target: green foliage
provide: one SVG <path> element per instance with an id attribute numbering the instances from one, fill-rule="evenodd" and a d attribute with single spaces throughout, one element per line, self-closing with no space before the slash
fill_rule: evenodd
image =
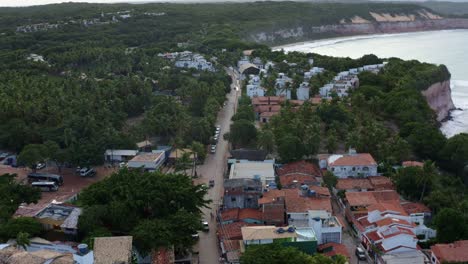
<path id="1" fill-rule="evenodd" d="M 456 173 L 460 176 L 463 174 L 463 170 L 468 164 L 468 134 L 462 133 L 452 137 L 448 139 L 440 154 L 443 161 L 442 165 L 448 170 L 452 171 Z"/>
<path id="2" fill-rule="evenodd" d="M 468 239 L 468 221 L 467 217 L 464 217 L 460 212 L 450 208 L 444 208 L 439 212 L 434 220 L 434 223 L 437 229 L 437 239 L 439 243 L 450 243 L 459 240 Z"/>
<path id="3" fill-rule="evenodd" d="M 259 264 L 263 263 L 280 264 L 294 264 L 298 263 L 309 264 L 342 264 L 346 263 L 346 259 L 344 257 L 340 256 L 334 259 L 332 259 L 323 255 L 319 254 L 313 255 L 315 256 L 308 255 L 300 251 L 296 248 L 287 246 L 283 246 L 277 243 L 271 243 L 273 244 L 259 245 L 251 245 L 247 248 L 245 253 L 241 257 L 240 262 L 244 264 Z"/>
<path id="4" fill-rule="evenodd" d="M 28 217 L 19 217 L 17 218 L 12 218 L 2 225 L 0 225 L 0 237 L 4 239 L 8 239 L 15 238 L 22 232 L 27 233 L 32 236 L 36 236 L 41 234 L 43 230 L 42 226 L 36 219 Z"/>
<path id="5" fill-rule="evenodd" d="M 423 168 L 417 167 L 407 167 L 398 170 L 393 177 L 393 182 L 394 180 L 398 192 L 408 199 L 413 200 L 419 200 L 421 196 L 424 196 L 423 191 L 426 191 L 425 188 L 430 189 L 433 183 L 434 177 L 424 171 Z"/>
<path id="6" fill-rule="evenodd" d="M 257 130 L 252 122 L 248 120 L 242 119 L 235 121 L 231 124 L 229 138 L 230 142 L 237 148 L 243 146 L 248 146 L 254 144 L 256 141 L 257 134 Z"/>
<path id="7" fill-rule="evenodd" d="M 36 144 L 32 144 L 25 146 L 25 147 L 21 152 L 18 157 L 18 162 L 27 166 L 33 169 L 35 169 L 37 163 L 44 160 L 47 155 L 48 150 L 44 145 Z"/>
<path id="8" fill-rule="evenodd" d="M 40 199 L 41 195 L 40 191 L 35 188 L 17 183 L 15 174 L 5 174 L 0 176 L 0 223 L 5 222 L 11 217 L 21 203 L 36 203 Z"/>
<path id="9" fill-rule="evenodd" d="M 30 245 L 30 238 L 29 240 L 30 234 L 23 232 L 19 232 L 16 237 L 16 242 L 17 246 L 25 250 L 28 248 L 26 247 Z"/>
<path id="10" fill-rule="evenodd" d="M 93 184 L 82 192 L 77 203 L 84 207 L 84 211 L 79 220 L 79 228 L 85 237 L 92 237 L 109 231 L 113 234 L 130 234 L 134 236 L 135 245 L 144 252 L 148 252 L 153 248 L 165 245 L 173 245 L 178 248 L 189 248 L 193 243 L 192 234 L 201 229 L 200 222 L 201 207 L 206 206 L 208 201 L 204 199 L 207 190 L 199 186 L 192 186 L 190 178 L 179 174 L 143 173 L 136 171 L 122 170 L 100 182 Z"/>
<path id="11" fill-rule="evenodd" d="M 326 186 L 330 189 L 334 188 L 336 186 L 338 179 L 332 172 L 326 171 L 324 175 L 323 176 L 323 180 Z"/>

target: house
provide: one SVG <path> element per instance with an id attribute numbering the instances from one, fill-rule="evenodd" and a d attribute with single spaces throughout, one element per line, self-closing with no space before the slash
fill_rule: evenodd
<path id="1" fill-rule="evenodd" d="M 338 243 L 342 243 L 342 232 L 343 228 L 341 224 L 336 217 L 331 215 L 331 212 L 324 210 L 313 210 L 315 211 L 310 210 L 308 213 L 308 227 L 311 227 L 314 231 L 316 235 L 317 239 L 319 245 L 331 242 Z"/>
<path id="2" fill-rule="evenodd" d="M 198 54 L 194 54 L 190 52 L 185 52 L 187 53 L 180 53 L 180 55 L 178 59 L 177 59 L 175 63 L 175 67 L 182 68 L 191 68 L 204 71 L 215 71 L 215 70 L 211 62 L 207 61 L 202 55 Z"/>
<path id="3" fill-rule="evenodd" d="M 259 199 L 259 206 L 261 207 L 262 217 L 263 224 L 267 225 L 284 226 L 286 222 L 285 220 L 286 212 L 286 208 L 285 201 L 284 197 L 277 197 L 272 199 L 267 198 L 263 199 L 263 198 Z M 270 190 L 271 193 L 276 190 Z"/>
<path id="4" fill-rule="evenodd" d="M 330 213 L 332 212 L 332 208 L 331 204 L 330 195 L 327 188 L 315 186 L 310 186 L 304 185 L 299 189 L 283 189 L 284 193 L 286 209 L 287 220 L 289 224 L 302 227 L 309 225 L 309 217 L 310 211 L 326 211 Z"/>
<path id="5" fill-rule="evenodd" d="M 301 160 L 303 161 L 292 162 L 284 165 L 277 169 L 276 171 L 280 181 L 282 188 L 296 189 L 305 184 L 311 186 L 309 185 L 314 185 L 319 186 L 321 182 L 322 174 L 319 168 L 314 164 Z"/>
<path id="6" fill-rule="evenodd" d="M 247 179 L 226 179 L 224 182 L 224 189 L 223 204 L 225 209 L 236 208 L 258 208 L 258 201 L 262 194 L 262 182 L 258 179 Z"/>
<path id="7" fill-rule="evenodd" d="M 78 231 L 78 219 L 82 212 L 82 209 L 71 205 L 61 204 L 51 204 L 45 208 L 37 213 L 34 217 L 42 225 L 45 230 L 59 230 L 65 234 L 73 236 L 77 235 Z"/>
<path id="8" fill-rule="evenodd" d="M 130 160 L 135 157 L 138 153 L 138 151 L 136 150 L 127 150 L 111 149 L 107 149 L 105 153 L 105 161 L 108 162 L 126 162 Z"/>
<path id="9" fill-rule="evenodd" d="M 278 76 L 278 77 L 275 82 L 275 86 L 276 96 L 283 96 L 287 98 L 287 99 L 291 99 L 291 88 L 293 87 L 289 87 L 288 84 L 290 85 L 292 83 L 292 79 L 287 76 L 283 73 L 279 73 Z"/>
<path id="10" fill-rule="evenodd" d="M 285 246 L 290 246 L 295 247 L 307 254 L 315 254 L 317 247 L 317 241 L 313 230 L 310 228 L 280 227 L 270 226 L 246 226 L 241 228 L 242 237 L 243 243 L 246 249 L 250 245 L 256 245 L 276 243 L 280 243 Z"/>
<path id="11" fill-rule="evenodd" d="M 246 87 L 247 96 L 251 98 L 260 96 L 264 96 L 265 94 L 265 89 L 263 88 L 259 85 L 251 84 L 247 84 Z"/>
<path id="12" fill-rule="evenodd" d="M 326 256 L 333 258 L 338 255 L 344 256 L 349 261 L 351 258 L 351 256 L 347 249 L 345 245 L 339 243 L 329 242 L 324 244 L 323 244 L 318 247 L 318 252 Z"/>
<path id="13" fill-rule="evenodd" d="M 139 151 L 144 152 L 151 152 L 151 149 L 153 145 L 149 140 L 143 140 L 145 141 L 137 142 L 136 144 L 138 148 Z"/>
<path id="14" fill-rule="evenodd" d="M 265 97 L 260 97 L 252 98 L 252 105 L 255 107 L 262 105 L 279 105 L 286 101 L 286 98 L 281 96 L 263 96 Z"/>
<path id="15" fill-rule="evenodd" d="M 243 222 L 232 222 L 234 223 L 226 224 L 219 224 L 217 229 L 218 233 L 218 237 L 220 241 L 229 240 L 242 240 L 242 235 L 241 228 L 245 226 L 258 226 L 255 224 L 251 224 Z"/>
<path id="16" fill-rule="evenodd" d="M 373 191 L 388 190 L 394 190 L 393 184 L 389 178 L 384 176 L 372 176 L 374 177 L 362 178 L 346 178 L 338 179 L 335 187 L 334 188 L 335 193 L 340 191 L 349 192 Z"/>
<path id="17" fill-rule="evenodd" d="M 135 157 L 128 161 L 127 165 L 129 168 L 138 169 L 142 169 L 146 171 L 154 171 L 158 169 L 164 163 L 165 159 L 165 154 L 162 150 L 158 152 L 152 153 L 140 153 L 136 156 Z"/>
<path id="18" fill-rule="evenodd" d="M 351 149 L 348 154 L 336 154 L 329 156 L 327 160 L 320 160 L 320 167 L 326 166 L 327 170 L 331 172 L 339 178 L 358 177 L 362 177 L 377 176 L 377 164 L 373 157 L 368 153 L 357 153 Z"/>
<path id="19" fill-rule="evenodd" d="M 240 262 L 240 256 L 241 254 L 240 249 L 242 241 L 243 240 L 230 240 L 226 239 L 220 242 L 222 256 L 225 258 L 228 264 L 239 264 Z"/>
<path id="20" fill-rule="evenodd" d="M 132 263 L 132 236 L 118 236 L 114 237 L 98 237 L 94 238 L 94 264 L 113 264 L 117 263 L 128 264 Z"/>
<path id="21" fill-rule="evenodd" d="M 239 67 L 239 72 L 243 75 L 247 76 L 251 74 L 258 75 L 260 72 L 260 70 L 256 65 L 249 62 L 248 62 L 241 64 Z"/>
<path id="22" fill-rule="evenodd" d="M 65 263 L 76 264 L 93 264 L 94 262 L 93 251 L 89 251 L 85 244 L 78 245 L 77 243 L 69 242 L 64 243 L 60 242 L 52 242 L 38 237 L 34 237 L 29 240 L 29 245 L 26 245 L 26 249 L 19 249 L 16 240 L 12 239 L 4 244 L 0 244 L 0 259 L 4 261 L 1 263 L 10 263 L 41 264 L 46 263 L 57 264 Z"/>
<path id="23" fill-rule="evenodd" d="M 298 87 L 296 91 L 297 99 L 298 100 L 306 101 L 309 100 L 310 96 L 310 87 L 308 82 L 302 82 L 299 87 Z"/>
<path id="24" fill-rule="evenodd" d="M 234 208 L 230 209 L 224 210 L 220 213 L 220 220 L 219 220 L 221 224 L 227 224 L 235 222 L 241 221 L 246 223 L 261 224 L 263 223 L 262 218 L 263 218 L 262 213 L 261 211 L 257 209 L 247 208 L 239 209 L 241 208 Z"/>
<path id="25" fill-rule="evenodd" d="M 243 160 L 258 161 L 262 161 L 266 159 L 268 153 L 264 150 L 252 149 L 236 149 L 230 151 L 231 156 L 230 159 L 235 160 Z"/>
<path id="26" fill-rule="evenodd" d="M 275 174 L 273 166 L 274 160 L 266 160 L 264 161 L 240 161 L 237 163 L 232 164 L 230 170 L 229 179 L 257 179 L 261 181 L 263 186 L 266 186 L 271 183 L 275 183 Z"/>
<path id="27" fill-rule="evenodd" d="M 386 253 L 383 255 L 378 257 L 377 261 L 379 262 L 377 263 L 394 264 L 424 264 L 429 263 L 429 261 L 425 254 L 422 251 L 418 250 L 411 250 L 413 251 L 408 251 L 392 253 Z"/>
<path id="28" fill-rule="evenodd" d="M 468 240 L 461 240 L 448 244 L 436 244 L 431 247 L 431 264 L 454 263 L 468 263 Z"/>

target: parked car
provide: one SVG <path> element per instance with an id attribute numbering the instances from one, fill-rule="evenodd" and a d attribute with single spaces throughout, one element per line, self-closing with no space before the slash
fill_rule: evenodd
<path id="1" fill-rule="evenodd" d="M 96 171 L 92 168 L 87 168 L 85 167 L 80 170 L 80 176 L 83 177 L 90 177 L 95 175 L 96 173 Z"/>
<path id="2" fill-rule="evenodd" d="M 206 232 L 209 231 L 209 223 L 207 221 L 203 220 L 202 221 L 203 232 L 204 231 Z"/>
<path id="3" fill-rule="evenodd" d="M 127 167 L 127 163 L 125 162 L 121 162 L 120 164 L 119 162 L 119 167 L 122 168 Z"/>
<path id="4" fill-rule="evenodd" d="M 362 248 L 358 246 L 359 247 L 356 247 L 355 253 L 359 260 L 366 260 L 366 255 L 364 249 L 362 249 Z"/>
<path id="5" fill-rule="evenodd" d="M 209 187 L 214 187 L 215 183 L 214 184 L 214 180 L 210 180 L 209 183 Z"/>
<path id="6" fill-rule="evenodd" d="M 197 233 L 193 234 L 192 233 L 192 238 L 196 240 L 200 239 L 199 238 L 199 234 Z"/>
<path id="7" fill-rule="evenodd" d="M 2 153 L 0 153 L 0 161 L 1 161 L 8 157 L 10 154 L 6 152 Z"/>
<path id="8" fill-rule="evenodd" d="M 216 134 L 213 139 L 216 141 L 218 141 L 219 137 L 218 139 L 218 134 Z"/>
<path id="9" fill-rule="evenodd" d="M 36 170 L 40 170 L 46 167 L 46 164 L 44 163 L 37 163 L 36 166 Z"/>
<path id="10" fill-rule="evenodd" d="M 213 155 L 216 151 L 216 145 L 211 145 L 211 147 L 210 151 Z"/>

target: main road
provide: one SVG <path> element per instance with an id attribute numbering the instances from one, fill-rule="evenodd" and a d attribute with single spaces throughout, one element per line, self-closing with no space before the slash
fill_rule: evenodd
<path id="1" fill-rule="evenodd" d="M 215 216 L 220 204 L 222 204 L 223 184 L 225 173 L 227 169 L 228 147 L 228 142 L 224 140 L 223 135 L 229 131 L 230 127 L 231 119 L 237 108 L 237 103 L 241 92 L 238 73 L 234 70 L 226 68 L 226 72 L 232 77 L 231 92 L 227 96 L 227 103 L 218 114 L 217 120 L 216 124 L 220 126 L 220 134 L 215 154 L 208 154 L 203 165 L 197 166 L 197 173 L 199 177 L 193 181 L 197 184 L 204 184 L 209 187 L 209 180 L 214 180 L 214 187 L 209 189 L 207 198 L 211 200 L 209 207 L 202 210 L 205 219 L 209 224 L 209 232 L 200 232 L 198 244 L 195 247 L 199 254 L 199 263 L 204 264 L 219 264 L 219 261 L 221 253 L 219 249 L 219 243 L 216 235 L 217 229 L 216 217 L 211 217 L 211 215 Z"/>

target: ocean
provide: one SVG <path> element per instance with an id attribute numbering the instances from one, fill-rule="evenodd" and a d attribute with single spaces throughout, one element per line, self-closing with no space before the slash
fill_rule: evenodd
<path id="1" fill-rule="evenodd" d="M 338 38 L 307 42 L 297 43 L 274 48 L 290 51 L 312 52 L 320 54 L 332 56 L 358 58 L 366 54 L 374 54 L 381 58 L 398 57 L 406 60 L 413 59 L 430 63 L 441 64 L 445 64 L 448 68 L 452 75 L 451 85 L 452 91 L 452 99 L 457 109 L 451 112 L 452 119 L 443 123 L 441 127 L 442 132 L 448 137 L 464 132 L 468 134 L 468 56 L 468 30 L 446 30 L 442 31 L 434 31 L 411 33 L 374 35 Z"/>

